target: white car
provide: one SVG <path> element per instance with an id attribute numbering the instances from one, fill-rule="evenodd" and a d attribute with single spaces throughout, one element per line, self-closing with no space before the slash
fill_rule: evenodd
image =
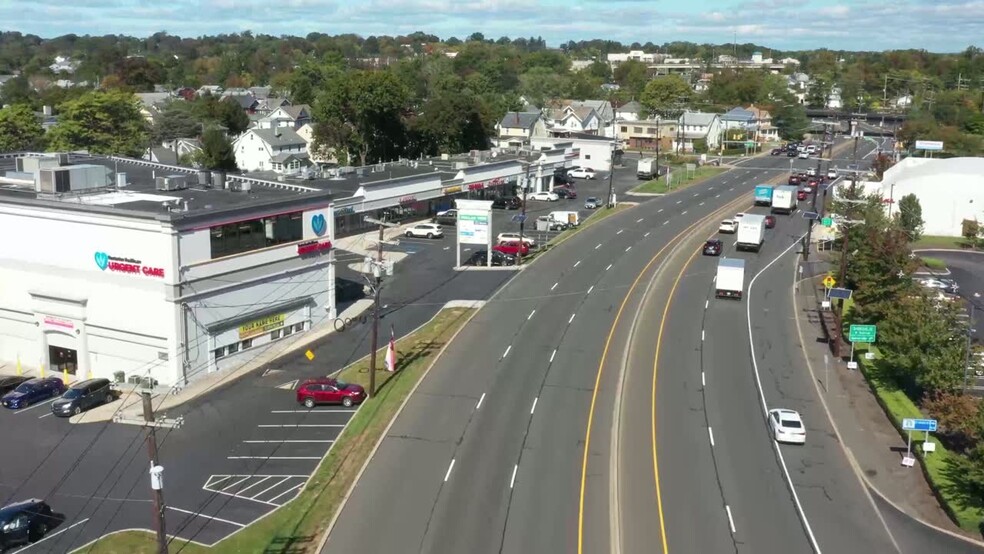
<path id="1" fill-rule="evenodd" d="M 804 444 L 806 434 L 804 425 L 799 413 L 793 410 L 785 409 L 773 409 L 769 411 L 769 419 L 774 439 L 778 442 L 783 443 Z"/>
<path id="2" fill-rule="evenodd" d="M 806 174 L 807 172 L 807 176 L 812 177 L 817 175 L 817 169 L 812 167 L 807 169 Z"/>
<path id="3" fill-rule="evenodd" d="M 920 279 L 919 283 L 923 286 L 930 289 L 937 289 L 942 290 L 948 288 L 946 283 L 936 279 Z"/>
<path id="4" fill-rule="evenodd" d="M 817 152 L 817 146 L 815 145 L 808 145 L 806 149 L 807 152 L 812 154 Z"/>
<path id="5" fill-rule="evenodd" d="M 744 212 L 738 212 L 740 213 L 736 213 L 733 219 L 737 221 L 738 220 L 742 218 L 745 214 Z"/>
<path id="6" fill-rule="evenodd" d="M 836 179 L 838 175 L 836 170 L 834 169 L 829 169 L 827 173 L 827 178 L 833 180 L 831 179 Z"/>
<path id="7" fill-rule="evenodd" d="M 573 178 L 586 179 L 590 180 L 595 179 L 595 173 L 593 169 L 587 168 L 576 168 L 569 172 L 569 176 Z"/>
<path id="8" fill-rule="evenodd" d="M 739 226 L 738 221 L 733 219 L 732 219 L 722 221 L 718 229 L 719 233 L 724 233 L 733 234 L 737 232 Z"/>
<path id="9" fill-rule="evenodd" d="M 533 200 L 542 201 L 554 202 L 559 200 L 559 195 L 553 192 L 546 191 L 542 191 L 531 194 L 528 198 Z"/>
<path id="10" fill-rule="evenodd" d="M 435 238 L 439 238 L 443 236 L 443 231 L 440 225 L 432 223 L 421 223 L 408 228 L 405 233 L 405 237 L 424 237 L 430 239 Z"/>
<path id="11" fill-rule="evenodd" d="M 809 152 L 804 150 L 799 153 L 798 158 L 803 159 L 808 159 L 810 155 L 810 153 Z"/>
<path id="12" fill-rule="evenodd" d="M 505 232 L 499 234 L 497 237 L 497 242 L 516 242 L 520 241 L 520 234 L 516 232 Z M 522 242 L 526 244 L 529 247 L 535 247 L 535 240 L 527 235 L 525 233 L 522 237 Z"/>
<path id="13" fill-rule="evenodd" d="M 584 209 L 595 209 L 599 208 L 601 204 L 599 199 L 596 197 L 588 197 L 585 202 Z"/>

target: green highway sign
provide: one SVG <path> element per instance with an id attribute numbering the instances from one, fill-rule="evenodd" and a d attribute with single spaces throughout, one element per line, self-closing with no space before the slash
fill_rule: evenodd
<path id="1" fill-rule="evenodd" d="M 877 333 L 875 325 L 850 325 L 849 330 L 849 341 L 853 343 L 874 343 L 876 340 Z"/>
<path id="2" fill-rule="evenodd" d="M 832 218 L 828 217 L 825 217 L 821 219 L 821 221 L 822 225 L 826 227 L 831 227 L 832 225 Z"/>
<path id="3" fill-rule="evenodd" d="M 752 148 L 756 147 L 757 143 L 754 141 L 746 141 L 745 146 L 748 148 Z"/>

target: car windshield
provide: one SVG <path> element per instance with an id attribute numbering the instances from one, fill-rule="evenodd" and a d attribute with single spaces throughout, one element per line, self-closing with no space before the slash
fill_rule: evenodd
<path id="1" fill-rule="evenodd" d="M 590 197 L 586 200 L 588 200 L 588 202 L 593 202 L 597 201 L 597 198 L 595 197 Z"/>
<path id="2" fill-rule="evenodd" d="M 63 396 L 64 399 L 74 399 L 79 398 L 83 395 L 81 390 L 72 388 L 65 392 Z"/>
<path id="3" fill-rule="evenodd" d="M 796 420 L 782 420 L 781 423 L 782 427 L 787 428 L 798 429 L 802 427 L 801 422 Z"/>
<path id="4" fill-rule="evenodd" d="M 25 382 L 16 387 L 15 392 L 20 393 L 25 393 L 33 391 L 35 387 L 33 384 Z"/>
<path id="5" fill-rule="evenodd" d="M 343 389 L 347 388 L 349 384 L 345 382 L 337 379 L 333 385 L 339 389 Z"/>

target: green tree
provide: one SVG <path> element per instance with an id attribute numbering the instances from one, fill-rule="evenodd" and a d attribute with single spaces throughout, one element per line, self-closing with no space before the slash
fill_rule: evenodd
<path id="1" fill-rule="evenodd" d="M 982 228 L 976 219 L 966 219 L 962 221 L 962 235 L 972 247 L 976 247 L 978 242 L 978 238 L 981 233 Z"/>
<path id="2" fill-rule="evenodd" d="M 805 109 L 803 105 L 790 103 L 777 106 L 773 115 L 773 119 L 779 132 L 781 139 L 793 141 L 797 141 L 802 139 L 809 125 L 809 119 L 807 118 Z"/>
<path id="3" fill-rule="evenodd" d="M 3 104 L 25 104 L 35 108 L 38 104 L 38 95 L 33 91 L 27 78 L 23 76 L 17 76 L 5 82 L 0 90 L 0 98 Z"/>
<path id="4" fill-rule="evenodd" d="M 629 60 L 618 65 L 613 72 L 613 79 L 620 87 L 623 90 L 633 98 L 637 98 L 641 95 L 649 80 L 648 71 L 648 67 L 644 63 L 634 60 Z"/>
<path id="5" fill-rule="evenodd" d="M 908 233 L 912 241 L 918 241 L 922 234 L 924 224 L 920 202 L 915 194 L 909 194 L 902 197 L 899 201 L 898 222 L 901 228 Z"/>
<path id="6" fill-rule="evenodd" d="M 482 118 L 482 107 L 479 99 L 469 94 L 447 92 L 437 95 L 426 102 L 420 115 L 414 120 L 412 128 L 419 136 L 418 153 L 430 155 L 465 152 L 475 149 L 483 150 L 488 148 L 488 134 Z"/>
<path id="7" fill-rule="evenodd" d="M 195 115 L 192 104 L 182 100 L 173 100 L 164 106 L 155 120 L 151 132 L 151 137 L 155 144 L 158 144 L 180 138 L 198 137 L 201 133 L 202 123 Z"/>
<path id="8" fill-rule="evenodd" d="M 203 95 L 194 102 L 193 112 L 201 123 L 216 123 L 226 128 L 230 135 L 238 135 L 245 131 L 249 124 L 249 119 L 242 107 L 235 99 L 231 98 L 220 99 L 212 95 Z"/>
<path id="9" fill-rule="evenodd" d="M 681 77 L 677 75 L 668 75 L 655 78 L 646 84 L 640 98 L 640 103 L 651 113 L 659 114 L 663 117 L 675 117 L 681 112 L 683 107 L 689 100 L 693 93 L 689 84 Z"/>
<path id="10" fill-rule="evenodd" d="M 194 160 L 197 164 L 206 169 L 215 170 L 236 171 L 237 167 L 233 146 L 228 138 L 221 129 L 211 128 L 205 131 L 202 141 L 202 150 L 195 153 Z"/>
<path id="11" fill-rule="evenodd" d="M 70 101 L 59 106 L 60 117 L 58 123 L 47 134 L 49 150 L 56 151 L 85 150 L 99 154 L 111 154 L 140 157 L 148 145 L 146 123 L 140 112 L 139 102 L 132 94 L 121 91 L 91 91 L 75 100 Z"/>
<path id="12" fill-rule="evenodd" d="M 913 287 L 910 275 L 915 268 L 916 263 L 910 255 L 908 236 L 899 228 L 876 224 L 865 223 L 853 232 L 848 231 L 849 249 L 855 249 L 849 255 L 846 279 L 850 288 L 854 290 L 853 297 L 855 303 L 850 315 L 852 322 L 874 324 L 880 321 L 898 299 L 912 293 Z M 866 219 L 873 209 L 862 215 Z"/>
<path id="13" fill-rule="evenodd" d="M 44 131 L 38 118 L 30 107 L 26 105 L 20 104 L 0 109 L 0 152 L 30 151 L 41 147 L 44 139 Z"/>

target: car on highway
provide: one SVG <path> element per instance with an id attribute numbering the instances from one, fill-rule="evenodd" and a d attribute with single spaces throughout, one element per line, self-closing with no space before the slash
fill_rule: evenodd
<path id="1" fill-rule="evenodd" d="M 559 195 L 553 192 L 545 191 L 540 191 L 532 194 L 528 196 L 529 199 L 539 201 L 543 201 L 552 202 L 557 201 L 561 198 Z"/>
<path id="2" fill-rule="evenodd" d="M 0 553 L 14 547 L 27 545 L 40 541 L 58 522 L 50 506 L 41 499 L 30 499 L 7 505 L 0 509 Z"/>
<path id="3" fill-rule="evenodd" d="M 787 150 L 787 157 L 788 157 L 792 158 L 797 156 L 797 151 L 795 148 L 791 148 Z"/>
<path id="4" fill-rule="evenodd" d="M 788 185 L 790 185 L 794 186 L 799 185 L 800 181 L 799 177 L 796 175 L 791 175 L 788 179 Z"/>
<path id="5" fill-rule="evenodd" d="M 593 180 L 596 176 L 594 170 L 590 168 L 576 168 L 569 172 L 570 176 L 576 179 L 580 179 Z"/>
<path id="6" fill-rule="evenodd" d="M 804 425 L 799 413 L 793 410 L 785 409 L 780 408 L 769 410 L 769 420 L 773 436 L 776 441 L 781 443 L 804 444 L 806 435 Z"/>
<path id="7" fill-rule="evenodd" d="M 805 189 L 800 189 L 799 191 L 798 189 L 796 196 L 798 201 L 804 201 L 808 199 L 808 193 Z"/>
<path id="8" fill-rule="evenodd" d="M 726 219 L 728 220 L 723 220 L 719 226 L 718 232 L 721 233 L 733 234 L 737 232 L 738 226 L 739 224 L 737 220 L 733 219 Z"/>
<path id="9" fill-rule="evenodd" d="M 564 199 L 577 199 L 577 194 L 575 189 L 571 187 L 565 186 L 558 186 L 554 187 L 553 191 L 559 198 Z"/>
<path id="10" fill-rule="evenodd" d="M 493 250 L 496 251 L 514 256 L 521 254 L 525 256 L 529 254 L 530 248 L 529 246 L 518 241 L 500 241 L 497 245 L 493 246 Z"/>
<path id="11" fill-rule="evenodd" d="M 771 229 L 775 227 L 776 223 L 776 218 L 772 215 L 766 215 L 764 220 L 765 226 L 767 229 Z"/>
<path id="12" fill-rule="evenodd" d="M 522 201 L 517 197 L 499 197 L 493 200 L 492 207 L 494 209 L 516 210 L 522 208 Z"/>
<path id="13" fill-rule="evenodd" d="M 585 209 L 596 209 L 600 207 L 600 200 L 596 197 L 588 197 L 586 200 L 584 205 Z"/>
<path id="14" fill-rule="evenodd" d="M 493 250 L 491 262 L 493 266 L 510 266 L 516 264 L 516 257 L 508 254 Z M 488 266 L 488 252 L 485 250 L 480 250 L 473 253 L 464 263 L 464 265 L 479 266 Z"/>
<path id="15" fill-rule="evenodd" d="M 520 233 L 516 232 L 502 232 L 497 237 L 497 242 L 514 241 L 520 241 Z M 535 246 L 536 241 L 525 233 L 522 237 L 522 241 L 526 244 L 531 247 Z"/>
<path id="16" fill-rule="evenodd" d="M 706 241 L 702 249 L 702 254 L 706 256 L 718 256 L 722 253 L 723 249 L 723 242 L 718 239 L 712 239 Z"/>
<path id="17" fill-rule="evenodd" d="M 341 404 L 346 407 L 361 403 L 367 397 L 366 392 L 361 385 L 347 383 L 334 378 L 326 377 L 305 380 L 298 387 L 296 393 L 296 401 L 309 409 L 321 404 Z"/>
<path id="18" fill-rule="evenodd" d="M 809 177 L 814 177 L 818 174 L 816 168 L 812 168 L 812 167 L 807 169 L 806 174 Z"/>
<path id="19" fill-rule="evenodd" d="M 837 178 L 837 171 L 834 169 L 829 169 L 827 173 L 827 178 L 829 179 L 833 179 Z"/>
<path id="20" fill-rule="evenodd" d="M 0 396 L 4 395 L 14 389 L 21 384 L 31 379 L 29 376 L 0 376 Z"/>
<path id="21" fill-rule="evenodd" d="M 779 148 L 775 148 L 771 150 L 770 154 L 773 156 L 779 156 L 782 152 L 783 150 Z"/>
<path id="22" fill-rule="evenodd" d="M 430 239 L 443 237 L 443 231 L 440 225 L 433 223 L 421 223 L 408 228 L 405 233 L 405 237 L 420 238 L 422 237 Z"/>
<path id="23" fill-rule="evenodd" d="M 73 383 L 63 395 L 51 403 L 51 411 L 54 416 L 65 417 L 79 414 L 94 407 L 113 402 L 114 396 L 110 381 L 104 378 L 95 378 Z"/>
<path id="24" fill-rule="evenodd" d="M 808 151 L 804 150 L 804 151 L 799 152 L 798 157 L 800 159 L 808 159 L 810 155 Z"/>
<path id="25" fill-rule="evenodd" d="M 22 409 L 32 405 L 60 395 L 65 391 L 65 386 L 61 378 L 54 377 L 34 378 L 20 384 L 13 390 L 4 395 L 0 401 L 5 408 L 12 409 Z"/>

